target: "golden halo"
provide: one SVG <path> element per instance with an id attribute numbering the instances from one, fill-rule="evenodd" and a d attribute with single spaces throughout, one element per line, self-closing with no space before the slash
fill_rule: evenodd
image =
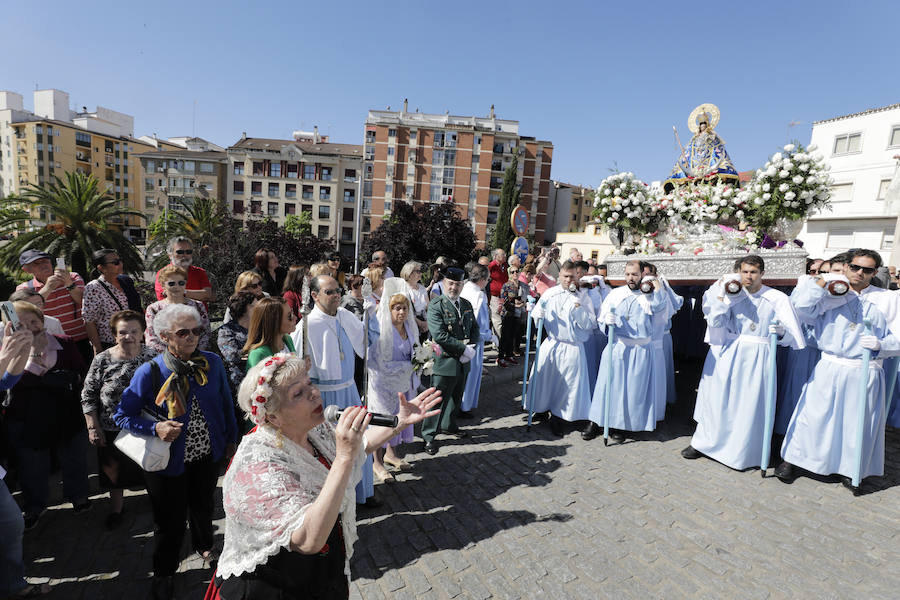
<path id="1" fill-rule="evenodd" d="M 698 132 L 699 128 L 697 122 L 697 118 L 703 113 L 707 113 L 709 120 L 709 130 L 715 129 L 720 119 L 720 111 L 716 105 L 709 103 L 705 103 L 696 107 L 691 113 L 688 119 L 688 126 L 691 132 L 695 134 Z"/>

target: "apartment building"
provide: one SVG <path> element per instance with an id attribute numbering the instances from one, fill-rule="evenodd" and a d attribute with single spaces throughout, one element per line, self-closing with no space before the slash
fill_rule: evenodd
<path id="1" fill-rule="evenodd" d="M 296 132 L 299 139 L 275 139 L 246 137 L 246 133 L 233 145 L 227 149 L 227 203 L 237 218 L 269 218 L 283 225 L 288 216 L 311 213 L 311 232 L 322 239 L 335 238 L 335 248 L 349 258 L 355 256 L 357 233 L 356 226 L 363 150 L 362 146 L 325 142 L 315 131 L 310 139 L 307 132 Z"/>
<path id="2" fill-rule="evenodd" d="M 53 182 L 54 175 L 63 179 L 66 172 L 73 171 L 94 174 L 104 189 L 125 207 L 144 210 L 142 190 L 136 181 L 139 165 L 133 155 L 153 148 L 133 137 L 133 117 L 101 107 L 90 113 L 84 106 L 81 112 L 70 110 L 68 93 L 53 89 L 34 91 L 34 112 L 25 110 L 22 96 L 14 92 L 0 91 L 0 197 L 19 193 L 30 184 L 41 186 Z M 131 218 L 120 224 L 126 236 L 139 244 L 146 235 L 146 225 L 141 219 Z M 45 225 L 48 214 L 36 214 L 33 226 Z"/>
<path id="3" fill-rule="evenodd" d="M 453 202 L 463 217 L 468 219 L 479 242 L 483 244 L 497 218 L 504 173 L 514 156 L 518 157 L 517 181 L 521 189 L 521 203 L 530 213 L 530 232 L 537 243 L 543 242 L 547 225 L 547 209 L 550 190 L 550 176 L 553 148 L 552 143 L 519 134 L 519 121 L 497 119 L 492 106 L 488 117 L 441 115 L 408 111 L 408 103 L 404 101 L 402 111 L 370 110 L 365 125 L 364 137 L 365 155 L 361 230 L 364 237 L 390 213 L 393 201 L 400 200 L 415 202 Z"/>
<path id="4" fill-rule="evenodd" d="M 148 223 L 168 211 L 183 211 L 187 203 L 196 198 L 213 199 L 225 202 L 227 197 L 226 187 L 227 183 L 228 160 L 225 150 L 201 138 L 184 138 L 185 147 L 175 150 L 156 150 L 135 155 L 141 166 L 140 177 Z"/>
<path id="5" fill-rule="evenodd" d="M 587 226 L 592 222 L 593 198 L 593 190 L 587 187 L 553 180 L 550 187 L 546 233 L 547 239 L 554 239 L 557 233 L 578 232 L 584 232 Z"/>

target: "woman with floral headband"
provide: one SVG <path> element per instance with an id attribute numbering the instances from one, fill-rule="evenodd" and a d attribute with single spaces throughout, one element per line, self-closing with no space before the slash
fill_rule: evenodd
<path id="1" fill-rule="evenodd" d="M 401 395 L 398 427 L 367 427 L 371 418 L 363 407 L 345 408 L 336 425 L 326 423 L 320 393 L 309 379 L 305 359 L 281 355 L 268 358 L 250 370 L 239 391 L 239 405 L 258 426 L 256 431 L 244 437 L 224 479 L 223 502 L 226 516 L 224 549 L 207 597 L 231 600 L 281 598 L 349 598 L 349 560 L 356 537 L 355 488 L 366 453 L 372 452 L 403 429 L 439 412 L 433 409 L 440 401 L 440 393 L 431 387 L 408 403 Z"/>

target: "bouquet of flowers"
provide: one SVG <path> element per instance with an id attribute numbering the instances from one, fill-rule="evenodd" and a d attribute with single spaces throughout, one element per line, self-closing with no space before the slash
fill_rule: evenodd
<path id="1" fill-rule="evenodd" d="M 769 229 L 779 220 L 801 220 L 811 214 L 829 207 L 832 181 L 828 173 L 830 166 L 825 164 L 823 156 L 814 145 L 805 148 L 799 144 L 788 144 L 779 152 L 773 155 L 763 168 L 757 170 L 749 185 L 739 194 L 747 208 L 747 220 L 756 227 L 763 230 Z"/>
<path id="2" fill-rule="evenodd" d="M 427 341 L 423 344 L 416 344 L 413 350 L 411 362 L 412 362 L 414 371 L 418 372 L 423 375 L 431 375 L 435 357 L 442 355 L 442 350 L 440 346 L 434 342 Z"/>
<path id="3" fill-rule="evenodd" d="M 608 176 L 600 185 L 595 196 L 593 215 L 600 225 L 610 229 L 619 228 L 635 234 L 651 233 L 658 230 L 661 223 L 666 216 L 654 194 L 647 184 L 635 178 L 632 172 L 624 172 Z"/>
<path id="4" fill-rule="evenodd" d="M 670 219 L 677 219 L 690 224 L 717 224 L 723 222 L 744 219 L 747 207 L 746 200 L 733 185 L 720 183 L 718 184 L 698 183 L 691 186 L 678 188 L 658 200 Z"/>

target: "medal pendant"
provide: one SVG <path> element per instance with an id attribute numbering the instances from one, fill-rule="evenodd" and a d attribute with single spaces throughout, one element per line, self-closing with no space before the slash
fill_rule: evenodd
<path id="1" fill-rule="evenodd" d="M 751 331 L 755 331 L 757 327 L 755 323 L 751 323 L 749 327 L 749 328 Z"/>
<path id="2" fill-rule="evenodd" d="M 855 330 L 857 326 L 857 324 L 856 323 L 850 323 L 849 328 L 851 330 Z"/>

